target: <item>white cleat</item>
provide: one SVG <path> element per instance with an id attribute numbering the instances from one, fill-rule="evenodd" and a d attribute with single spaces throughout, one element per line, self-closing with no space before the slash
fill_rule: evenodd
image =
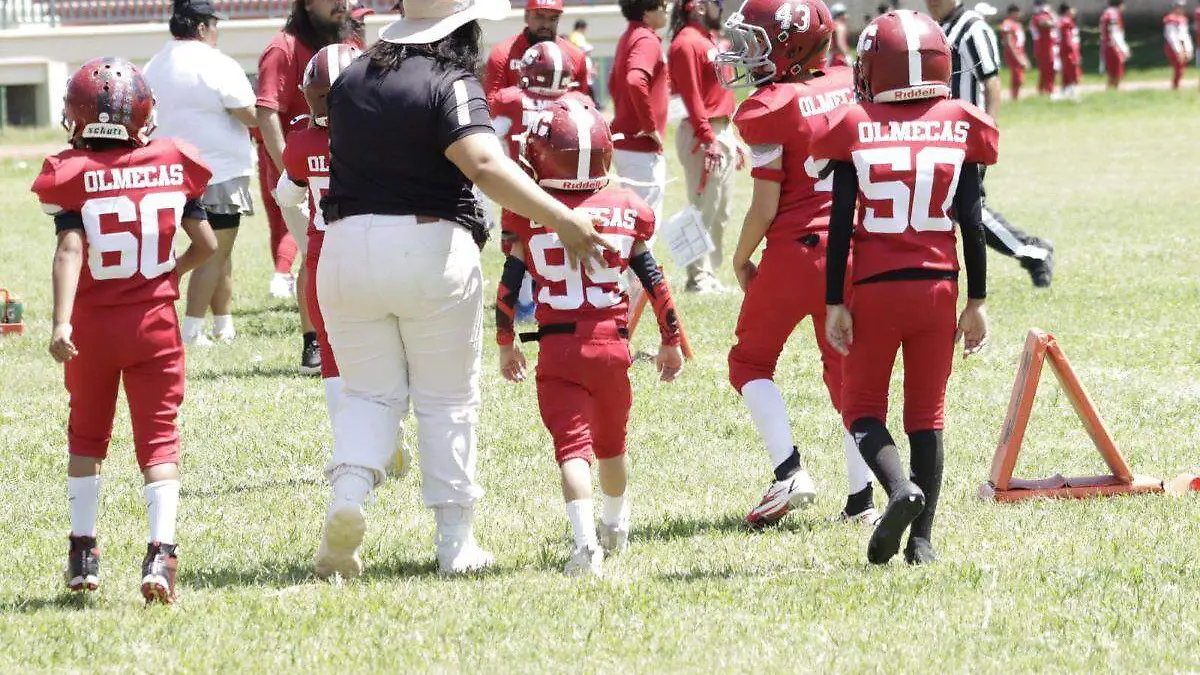
<path id="1" fill-rule="evenodd" d="M 575 546 L 564 568 L 564 573 L 568 576 L 592 576 L 597 577 L 602 576 L 602 564 L 604 556 L 603 550 L 597 545 Z"/>
<path id="2" fill-rule="evenodd" d="M 855 514 L 849 514 L 844 510 L 840 512 L 832 518 L 832 522 L 839 523 L 858 524 L 873 527 L 877 525 L 882 515 L 876 508 L 871 507 Z"/>
<path id="3" fill-rule="evenodd" d="M 236 331 L 232 328 L 227 331 L 214 334 L 214 340 L 223 344 L 229 344 L 233 342 L 236 336 Z"/>
<path id="4" fill-rule="evenodd" d="M 278 299 L 287 299 L 295 296 L 295 278 L 290 274 L 275 273 L 272 277 L 269 288 L 270 297 Z"/>
<path id="5" fill-rule="evenodd" d="M 466 574 L 483 571 L 495 565 L 496 561 L 494 556 L 489 552 L 481 548 L 472 537 L 465 540 L 446 541 L 438 544 L 436 551 L 440 575 L 449 576 Z"/>
<path id="6" fill-rule="evenodd" d="M 813 481 L 807 472 L 802 469 L 786 479 L 774 482 L 765 494 L 761 501 L 745 518 L 745 522 L 755 529 L 775 524 L 792 510 L 808 507 L 815 501 L 816 491 Z"/>
<path id="7" fill-rule="evenodd" d="M 614 524 L 605 523 L 602 519 L 597 529 L 599 542 L 606 555 L 616 555 L 628 549 L 629 545 L 630 522 L 627 518 L 623 518 Z"/>
<path id="8" fill-rule="evenodd" d="M 186 346 L 209 347 L 214 344 L 211 338 L 207 335 L 203 333 L 197 333 L 196 335 L 183 338 L 183 342 Z"/>
<path id="9" fill-rule="evenodd" d="M 332 513 L 327 518 L 321 543 L 315 559 L 315 571 L 318 578 L 326 579 L 338 573 L 346 580 L 356 578 L 362 571 L 363 565 L 358 550 L 364 538 L 366 527 L 365 516 L 362 507 L 350 505 L 340 508 Z"/>

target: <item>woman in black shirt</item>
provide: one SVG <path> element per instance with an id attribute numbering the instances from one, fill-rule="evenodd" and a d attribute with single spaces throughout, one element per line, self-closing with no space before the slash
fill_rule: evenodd
<path id="1" fill-rule="evenodd" d="M 477 19 L 501 19 L 509 14 L 506 0 L 404 0 L 405 17 L 385 28 L 378 43 L 345 70 L 329 93 L 330 189 L 322 204 L 328 228 L 318 269 L 318 296 L 343 378 L 343 392 L 334 419 L 334 452 L 326 472 L 333 490 L 316 566 L 318 575 L 356 576 L 363 568 L 357 553 L 365 532 L 363 504 L 370 491 L 383 480 L 400 424 L 411 403 L 416 412 L 424 503 L 436 511 L 436 551 L 440 572 L 450 575 L 492 566 L 494 560 L 472 537 L 473 504 L 484 493 L 474 480 L 482 329 L 482 283 L 478 245 L 486 238 L 481 208 L 472 193 L 472 183 L 504 207 L 558 232 L 573 264 L 584 264 L 606 247 L 588 216 L 571 211 L 544 193 L 505 155 L 491 125 L 486 99 L 475 75 L 481 38 Z"/>

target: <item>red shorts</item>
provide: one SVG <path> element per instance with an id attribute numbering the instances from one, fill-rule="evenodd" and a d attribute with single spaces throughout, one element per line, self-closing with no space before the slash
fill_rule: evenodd
<path id="1" fill-rule="evenodd" d="M 628 373 L 631 363 L 627 340 L 619 334 L 616 321 L 578 322 L 574 334 L 548 335 L 541 338 L 536 374 L 538 400 L 542 419 L 554 442 L 556 461 L 560 464 L 579 457 L 590 463 L 593 456 L 602 459 L 617 457 L 625 453 L 626 434 L 632 398 Z"/>
<path id="2" fill-rule="evenodd" d="M 339 377 L 339 371 L 328 336 L 319 305 L 317 294 L 317 269 L 325 232 L 310 228 L 308 232 L 308 246 L 304 261 L 307 273 L 306 282 L 306 300 L 310 318 L 318 337 L 318 342 L 321 358 L 321 378 L 326 379 Z"/>
<path id="3" fill-rule="evenodd" d="M 1118 81 L 1123 77 L 1125 70 L 1125 62 L 1120 52 L 1115 49 L 1109 49 L 1104 51 L 1105 69 L 1107 76 L 1110 81 Z"/>
<path id="4" fill-rule="evenodd" d="M 744 297 L 735 332 L 737 340 L 728 357 L 730 383 L 738 393 L 747 382 L 761 379 L 773 379 L 778 359 L 791 333 L 804 318 L 810 315 L 823 365 L 823 378 L 834 408 L 840 410 L 843 358 L 826 342 L 824 324 L 826 310 L 825 297 L 825 270 L 826 236 L 821 234 L 817 243 L 811 246 L 797 241 L 775 241 L 769 243 L 763 254 L 756 278 L 751 282 Z"/>
<path id="5" fill-rule="evenodd" d="M 131 417 L 134 444 L 138 463 L 143 470 L 154 465 L 179 462 L 179 444 L 176 417 L 184 396 L 184 352 L 173 302 L 154 301 L 135 305 L 95 308 L 77 308 L 72 318 L 73 340 L 80 353 L 65 364 L 65 383 L 70 396 L 68 438 L 70 454 L 99 459 L 106 458 L 113 426 L 119 385 L 123 379 Z"/>
<path id="6" fill-rule="evenodd" d="M 946 386 L 952 366 L 957 318 L 957 283 L 949 280 L 879 281 L 857 285 L 849 305 L 853 320 L 853 341 L 844 365 L 843 404 L 843 420 L 848 428 L 858 419 L 873 418 L 886 422 L 890 379 L 897 353 L 903 350 L 904 366 L 903 399 L 905 431 L 938 430 L 944 428 L 944 402 Z"/>

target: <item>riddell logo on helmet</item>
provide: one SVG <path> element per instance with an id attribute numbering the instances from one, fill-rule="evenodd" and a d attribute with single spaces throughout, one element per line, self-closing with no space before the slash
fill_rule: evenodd
<path id="1" fill-rule="evenodd" d="M 894 94 L 894 101 L 902 101 L 914 99 L 935 97 L 943 93 L 944 85 L 929 85 L 901 90 L 897 90 Z"/>

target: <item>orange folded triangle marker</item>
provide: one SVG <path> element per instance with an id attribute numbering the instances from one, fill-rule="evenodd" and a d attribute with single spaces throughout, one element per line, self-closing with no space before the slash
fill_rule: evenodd
<path id="1" fill-rule="evenodd" d="M 1094 403 L 1079 380 L 1062 350 L 1052 335 L 1033 328 L 1028 334 L 1018 369 L 1008 410 L 987 482 L 980 487 L 980 498 L 1002 502 L 1013 502 L 1030 498 L 1084 498 L 1125 494 L 1162 492 L 1164 488 L 1161 479 L 1135 475 L 1113 441 Z M 1040 480 L 1015 479 L 1012 475 L 1027 427 L 1043 364 L 1048 360 L 1054 374 L 1112 474 L 1087 477 L 1064 477 L 1060 474 Z"/>

